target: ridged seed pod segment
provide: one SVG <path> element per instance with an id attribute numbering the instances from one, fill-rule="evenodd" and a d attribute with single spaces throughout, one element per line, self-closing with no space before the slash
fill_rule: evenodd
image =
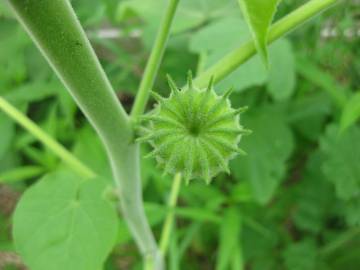
<path id="1" fill-rule="evenodd" d="M 193 85 L 191 73 L 189 71 L 187 86 L 181 90 L 176 85 L 172 79 L 168 77 L 171 93 L 168 98 L 164 98 L 156 93 L 151 93 L 158 103 L 153 111 L 141 118 L 146 124 L 145 135 L 137 140 L 148 142 L 152 145 L 153 150 L 148 156 L 155 157 L 160 166 L 164 169 L 164 172 L 174 174 L 180 171 L 187 182 L 195 178 L 202 178 L 208 183 L 221 171 L 229 172 L 228 164 L 230 160 L 240 153 L 244 153 L 238 146 L 242 135 L 250 132 L 240 125 L 240 113 L 246 110 L 246 108 L 232 109 L 229 99 L 232 90 L 227 91 L 222 97 L 214 92 L 212 79 L 206 89 L 200 89 Z"/>

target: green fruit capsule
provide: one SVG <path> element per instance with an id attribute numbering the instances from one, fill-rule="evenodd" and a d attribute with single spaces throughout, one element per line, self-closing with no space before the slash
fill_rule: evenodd
<path id="1" fill-rule="evenodd" d="M 141 118 L 147 123 L 146 134 L 137 141 L 148 142 L 152 145 L 153 151 L 147 156 L 155 157 L 160 166 L 164 169 L 164 172 L 174 174 L 180 172 L 188 183 L 193 178 L 202 178 L 208 183 L 221 171 L 229 172 L 228 162 L 238 154 L 245 153 L 237 146 L 243 134 L 250 133 L 240 125 L 240 113 L 246 110 L 246 108 L 236 109 L 231 108 L 229 97 L 232 90 L 227 91 L 223 96 L 218 96 L 213 89 L 212 79 L 206 89 L 200 89 L 193 85 L 191 72 L 189 72 L 187 86 L 181 91 L 169 76 L 168 78 L 171 94 L 167 99 L 153 92 L 152 95 L 158 104 L 153 111 Z"/>

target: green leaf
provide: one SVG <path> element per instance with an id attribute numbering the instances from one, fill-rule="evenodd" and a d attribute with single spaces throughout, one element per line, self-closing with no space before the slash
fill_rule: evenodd
<path id="1" fill-rule="evenodd" d="M 85 164 L 93 170 L 99 175 L 101 175 L 107 178 L 111 179 L 112 177 L 110 166 L 103 145 L 100 141 L 94 130 L 89 126 L 85 126 L 82 130 L 78 131 L 76 143 L 74 147 L 73 153 Z"/>
<path id="2" fill-rule="evenodd" d="M 13 232 L 16 246 L 26 264 L 33 270 L 97 270 L 102 269 L 102 264 L 112 249 L 116 239 L 117 231 L 117 218 L 115 208 L 104 199 L 103 195 L 106 184 L 99 178 L 82 181 L 75 175 L 66 171 L 62 171 L 46 176 L 26 191 L 20 201 L 15 211 Z"/>
<path id="3" fill-rule="evenodd" d="M 244 224 L 243 228 L 242 237 L 242 241 L 243 249 L 245 260 L 254 270 L 262 270 L 266 269 L 271 270 L 278 270 L 279 267 L 276 267 L 276 258 L 273 254 L 279 244 L 278 237 L 280 236 L 274 233 L 276 229 L 274 227 L 271 223 L 267 222 L 267 223 L 261 225 L 269 229 L 269 233 L 267 236 L 248 226 L 248 224 Z"/>
<path id="4" fill-rule="evenodd" d="M 26 47 L 29 42 L 29 39 L 19 25 L 12 23 L 2 21 L 0 25 L 0 37 L 1 41 L 0 60 L 0 88 L 8 87 L 21 82 L 26 78 L 26 65 L 25 61 L 24 52 Z M 5 89 L 0 89 L 0 92 L 4 90 Z"/>
<path id="5" fill-rule="evenodd" d="M 203 27 L 191 37 L 190 44 L 190 51 L 199 54 L 205 53 L 207 57 L 203 68 L 207 68 L 216 62 L 229 52 L 244 43 L 250 38 L 250 34 L 245 22 L 241 19 L 232 17 L 228 17 L 213 22 L 207 26 Z M 267 77 L 267 73 L 261 62 L 259 56 L 255 56 L 249 60 L 221 82 L 218 85 L 220 89 L 226 89 L 233 86 L 238 91 L 242 90 L 251 86 L 265 84 Z"/>
<path id="6" fill-rule="evenodd" d="M 255 56 L 239 67 L 234 72 L 218 83 L 219 89 L 226 89 L 230 87 L 235 87 L 235 90 L 240 91 L 252 86 L 262 85 L 266 83 L 268 79 L 271 87 L 269 91 L 275 99 L 279 100 L 287 98 L 293 93 L 295 81 L 295 73 L 293 63 L 293 54 L 290 43 L 286 39 L 282 39 L 269 46 L 270 56 L 270 60 L 274 65 L 269 74 L 264 67 L 259 56 Z M 208 68 L 219 60 L 225 55 L 248 41 L 251 36 L 244 20 L 234 17 L 227 17 L 215 21 L 202 28 L 192 35 L 190 40 L 189 47 L 191 52 L 206 56 L 204 59 L 203 68 Z"/>
<path id="7" fill-rule="evenodd" d="M 221 225 L 219 239 L 220 242 L 217 257 L 216 270 L 223 270 L 228 269 L 231 263 L 234 254 L 234 250 L 236 250 L 239 240 L 241 229 L 241 222 L 240 211 L 235 208 L 228 208 L 225 213 Z"/>
<path id="8" fill-rule="evenodd" d="M 280 183 L 284 178 L 287 166 L 286 162 L 291 155 L 294 145 L 292 133 L 290 129 L 285 123 L 283 116 L 274 109 L 267 108 L 259 109 L 256 114 L 245 113 L 242 120 L 242 124 L 252 130 L 253 134 L 242 139 L 241 146 L 249 155 L 241 157 L 234 160 L 231 167 L 233 173 L 238 180 L 245 180 L 250 182 L 255 200 L 259 203 L 266 204 L 271 199 Z"/>
<path id="9" fill-rule="evenodd" d="M 335 207 L 336 200 L 331 183 L 327 181 L 321 169 L 323 158 L 319 151 L 316 151 L 310 156 L 300 182 L 295 187 L 295 191 L 294 196 L 296 199 L 294 203 L 295 205 L 293 220 L 296 226 L 300 229 L 318 234 L 324 227 L 326 223 L 327 219 L 331 214 L 331 210 Z"/>
<path id="10" fill-rule="evenodd" d="M 321 139 L 321 148 L 325 156 L 325 161 L 323 165 L 323 170 L 328 180 L 332 182 L 335 186 L 337 195 L 340 199 L 347 200 L 354 198 L 359 198 L 360 190 L 360 168 L 359 164 L 360 158 L 360 128 L 355 126 L 348 130 L 347 132 L 340 135 L 337 126 L 332 125 L 327 128 L 325 137 Z"/>
<path id="11" fill-rule="evenodd" d="M 294 126 L 298 132 L 307 139 L 313 141 L 317 143 L 319 138 L 323 134 L 324 127 L 328 118 L 331 113 L 332 108 L 330 99 L 326 93 L 316 91 L 316 92 L 309 94 L 303 96 L 289 102 L 289 110 L 287 118 Z"/>
<path id="12" fill-rule="evenodd" d="M 286 267 L 286 269 L 291 270 L 314 270 L 318 268 L 316 268 L 317 260 L 317 249 L 314 241 L 310 240 L 304 240 L 297 243 L 293 243 L 288 246 L 283 254 Z"/>
<path id="13" fill-rule="evenodd" d="M 294 93 L 296 80 L 295 63 L 294 54 L 291 42 L 286 39 L 280 39 L 279 41 L 274 43 L 271 47 L 270 56 L 270 63 L 269 78 L 267 88 L 268 91 L 275 101 L 279 101 L 288 99 Z"/>
<path id="14" fill-rule="evenodd" d="M 354 126 L 346 130 L 346 132 L 340 134 L 338 128 L 332 124 L 327 128 L 325 136 L 321 140 L 321 149 L 325 158 L 322 168 L 324 173 L 328 180 L 334 184 L 337 197 L 344 201 L 345 208 L 344 215 L 350 225 L 360 224 L 360 216 L 357 206 L 360 206 L 360 168 L 359 164 L 360 158 L 360 127 Z"/>
<path id="15" fill-rule="evenodd" d="M 268 60 L 267 43 L 269 28 L 271 24 L 279 2 L 281 0 L 238 0 L 244 17 L 246 20 L 251 30 L 258 51 L 262 59 L 267 66 L 268 64 Z"/>
<path id="16" fill-rule="evenodd" d="M 12 13 L 10 10 L 9 6 L 8 5 L 5 1 L 1 1 L 3 2 L 0 2 L 0 16 L 6 17 L 10 17 Z"/>
<path id="17" fill-rule="evenodd" d="M 235 5 L 233 1 L 227 0 L 202 0 L 198 1 L 188 0 L 181 0 L 177 12 L 172 28 L 172 33 L 179 33 L 199 26 L 207 21 L 207 20 L 227 16 L 231 14 L 236 14 L 234 9 Z M 164 0 L 152 1 L 154 0 L 126 0 L 119 3 L 117 14 L 117 19 L 121 21 L 135 14 L 144 19 L 147 24 L 158 25 L 162 17 L 163 11 L 168 1 Z"/>
<path id="18" fill-rule="evenodd" d="M 231 0 L 203 0 L 199 1 L 187 0 L 180 0 L 171 29 L 171 34 L 179 34 L 201 26 L 212 19 L 227 17 L 232 15 L 236 15 L 236 3 Z M 142 40 L 147 48 L 150 49 L 152 45 L 160 23 L 163 16 L 163 12 L 167 4 L 168 0 L 159 0 L 155 1 L 151 0 L 127 0 L 123 1 L 120 1 L 116 13 L 117 20 L 121 22 L 129 18 L 136 16 L 141 18 L 145 23 L 143 30 Z"/>
<path id="19" fill-rule="evenodd" d="M 251 187 L 249 182 L 240 182 L 233 186 L 232 185 L 231 195 L 231 199 L 237 202 L 239 202 L 241 203 L 253 201 L 253 196 Z"/>
<path id="20" fill-rule="evenodd" d="M 233 14 L 235 14 L 235 3 L 231 0 L 202 0 L 198 1 L 188 0 L 181 0 L 179 4 L 179 9 L 175 18 L 173 28 L 173 32 L 177 33 L 197 27 L 211 19 L 219 18 Z"/>
<path id="21" fill-rule="evenodd" d="M 360 200 L 359 198 L 355 198 L 345 202 L 344 207 L 345 207 L 344 214 L 347 224 L 349 224 L 351 226 L 359 226 L 360 224 L 360 210 L 359 212 L 360 206 Z"/>
<path id="22" fill-rule="evenodd" d="M 340 122 L 340 129 L 342 132 L 344 131 L 351 126 L 356 123 L 360 116 L 360 92 L 356 92 L 345 105 L 344 109 L 343 110 Z"/>
<path id="23" fill-rule="evenodd" d="M 104 17 L 104 14 L 106 10 L 104 1 L 92 0 L 77 0 L 72 3 L 73 6 L 80 21 L 83 26 L 89 27 L 99 25 L 102 21 Z"/>

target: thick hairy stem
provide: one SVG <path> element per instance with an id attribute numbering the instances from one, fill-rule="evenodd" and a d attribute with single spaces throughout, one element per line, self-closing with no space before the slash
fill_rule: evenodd
<path id="1" fill-rule="evenodd" d="M 151 54 L 144 73 L 142 80 L 140 84 L 137 96 L 131 113 L 131 117 L 135 118 L 142 114 L 143 114 L 146 105 L 149 97 L 149 93 L 154 83 L 166 46 L 170 31 L 171 26 L 179 0 L 169 0 L 168 6 L 155 41 Z"/>
<path id="2" fill-rule="evenodd" d="M 70 4 L 68 0 L 8 0 L 18 18 L 74 98 L 99 135 L 107 151 L 112 167 L 117 186 L 119 186 L 121 207 L 123 214 L 136 241 L 141 251 L 147 258 L 151 257 L 159 265 L 163 264 L 157 251 L 157 246 L 145 216 L 143 206 L 141 184 L 139 173 L 139 156 L 138 147 L 133 142 L 133 133 L 130 120 L 117 98 Z M 161 270 L 161 265 L 156 268 Z"/>
<path id="3" fill-rule="evenodd" d="M 241 65 L 257 53 L 254 41 L 249 41 L 228 54 L 211 67 L 197 77 L 193 82 L 200 87 L 206 87 L 208 82 L 212 76 L 215 76 L 215 82 L 219 82 L 234 71 Z M 270 29 L 268 39 L 269 44 L 293 30 L 305 22 L 309 19 L 322 12 L 340 0 L 312 0 L 286 16 L 282 19 L 275 23 L 273 25 Z"/>

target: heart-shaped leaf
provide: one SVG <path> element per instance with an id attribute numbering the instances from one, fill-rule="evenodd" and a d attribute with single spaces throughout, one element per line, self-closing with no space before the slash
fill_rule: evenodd
<path id="1" fill-rule="evenodd" d="M 13 232 L 16 246 L 25 263 L 33 270 L 99 270 L 113 247 L 117 236 L 117 218 L 115 208 L 103 197 L 105 182 L 100 179 L 95 179 L 80 181 L 77 176 L 68 172 L 62 171 L 46 176 L 27 190 L 21 199 L 15 212 Z"/>

